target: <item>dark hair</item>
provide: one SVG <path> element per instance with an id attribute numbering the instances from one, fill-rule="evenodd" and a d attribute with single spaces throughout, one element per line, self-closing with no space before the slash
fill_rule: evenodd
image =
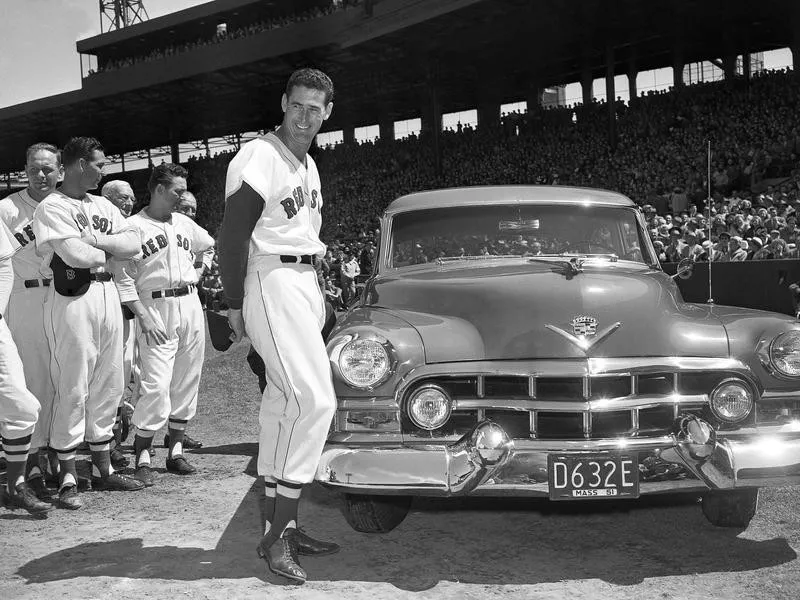
<path id="1" fill-rule="evenodd" d="M 325 94 L 325 104 L 332 102 L 334 95 L 334 89 L 332 81 L 326 74 L 319 70 L 311 68 L 304 68 L 294 71 L 287 82 L 285 92 L 287 97 L 289 97 L 294 86 L 300 86 L 321 91 Z"/>
<path id="2" fill-rule="evenodd" d="M 148 189 L 151 195 L 152 195 L 159 184 L 167 186 L 176 178 L 181 177 L 186 178 L 188 174 L 187 170 L 180 165 L 169 163 L 163 163 L 153 168 L 148 181 Z"/>
<path id="3" fill-rule="evenodd" d="M 75 163 L 80 159 L 89 160 L 94 151 L 105 152 L 102 144 L 96 139 L 92 137 L 72 137 L 61 152 L 61 159 L 64 166 L 70 166 Z"/>
<path id="4" fill-rule="evenodd" d="M 30 145 L 27 149 L 26 152 L 26 162 L 30 160 L 31 156 L 37 152 L 42 151 L 50 152 L 56 155 L 57 164 L 61 164 L 61 158 L 60 153 L 57 147 L 48 143 L 41 142 Z"/>

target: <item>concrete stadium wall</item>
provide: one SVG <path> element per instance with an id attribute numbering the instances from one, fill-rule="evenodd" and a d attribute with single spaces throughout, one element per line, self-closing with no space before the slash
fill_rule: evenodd
<path id="1" fill-rule="evenodd" d="M 794 315 L 795 311 L 789 286 L 793 283 L 800 282 L 800 260 L 794 259 L 726 263 L 714 263 L 712 267 L 712 298 L 716 304 L 735 306 L 765 310 Z M 676 279 L 679 288 L 686 302 L 705 303 L 709 297 L 708 272 L 708 262 L 695 263 L 695 269 L 692 277 L 686 280 Z M 670 275 L 674 274 L 678 266 L 675 262 L 662 265 L 663 270 Z"/>

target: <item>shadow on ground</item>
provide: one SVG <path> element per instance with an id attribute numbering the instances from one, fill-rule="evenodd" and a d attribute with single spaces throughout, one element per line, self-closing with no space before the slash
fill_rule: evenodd
<path id="1" fill-rule="evenodd" d="M 784 537 L 757 541 L 738 536 L 739 531 L 716 528 L 706 522 L 692 497 L 684 496 L 647 497 L 634 502 L 552 503 L 545 500 L 511 499 L 418 500 L 404 523 L 386 535 L 357 534 L 344 521 L 338 496 L 316 485 L 309 487 L 301 507 L 301 517 L 311 534 L 342 543 L 342 552 L 332 556 L 301 559 L 312 580 L 386 582 L 405 590 L 419 591 L 433 587 L 442 580 L 491 585 L 523 585 L 593 578 L 619 585 L 634 585 L 648 578 L 716 572 L 748 571 L 785 564 L 798 558 Z M 255 480 L 213 550 L 170 546 L 144 547 L 141 538 L 82 544 L 32 560 L 16 572 L 30 584 L 96 576 L 180 580 L 259 577 L 277 584 L 255 552 L 262 520 L 260 514 L 261 483 Z M 195 453 L 253 456 L 256 444 L 235 444 L 201 449 Z M 256 462 L 253 457 L 244 472 L 254 475 Z"/>

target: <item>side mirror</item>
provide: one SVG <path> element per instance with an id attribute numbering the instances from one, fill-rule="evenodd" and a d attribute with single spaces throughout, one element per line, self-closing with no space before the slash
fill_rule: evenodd
<path id="1" fill-rule="evenodd" d="M 676 272 L 672 277 L 673 279 L 677 277 L 683 280 L 686 280 L 692 277 L 695 266 L 694 262 L 689 258 L 683 258 L 678 264 Z"/>

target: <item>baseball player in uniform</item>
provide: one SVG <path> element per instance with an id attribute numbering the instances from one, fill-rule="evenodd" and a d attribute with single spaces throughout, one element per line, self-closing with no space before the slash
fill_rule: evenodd
<path id="1" fill-rule="evenodd" d="M 111 443 L 111 457 L 112 465 L 116 468 L 122 468 L 128 465 L 128 460 L 123 454 L 119 447 L 127 436 L 127 422 L 124 422 L 123 413 L 123 406 L 125 395 L 125 391 L 130 384 L 136 363 L 136 337 L 134 317 L 130 310 L 123 307 L 123 381 L 125 387 L 118 406 L 113 432 L 114 438 Z M 129 183 L 121 180 L 112 180 L 103 185 L 101 194 L 119 209 L 122 215 L 126 219 L 130 216 L 135 203 L 135 195 Z"/>
<path id="2" fill-rule="evenodd" d="M 307 152 L 322 123 L 332 114 L 333 84 L 326 74 L 314 69 L 300 69 L 290 76 L 281 103 L 284 115 L 281 127 L 244 145 L 229 165 L 226 180 L 226 204 L 219 240 L 219 256 L 224 289 L 230 308 L 228 316 L 235 342 L 248 335 L 265 364 L 268 384 L 263 395 L 259 418 L 260 425 L 258 471 L 265 481 L 267 524 L 257 550 L 273 572 L 300 584 L 306 581 L 306 572 L 298 563 L 297 554 L 327 554 L 338 550 L 338 545 L 315 540 L 297 529 L 297 511 L 302 487 L 312 481 L 326 438 L 336 403 L 327 353 L 320 332 L 325 320 L 325 303 L 313 264 L 327 249 L 320 239 L 322 198 L 317 168 Z"/>
<path id="3" fill-rule="evenodd" d="M 42 257 L 44 274 L 53 280 L 46 297 L 45 327 L 51 354 L 50 372 L 55 385 L 55 397 L 50 438 L 60 462 L 59 505 L 71 509 L 81 508 L 82 503 L 77 493 L 76 450 L 85 438 L 91 451 L 93 485 L 99 489 L 133 491 L 145 487 L 141 482 L 115 472 L 110 461 L 110 446 L 117 407 L 123 388 L 122 351 L 122 319 L 119 296 L 107 264 L 108 257 L 129 258 L 140 250 L 135 230 L 128 228 L 119 210 L 105 198 L 86 193 L 99 185 L 105 162 L 104 150 L 96 139 L 85 137 L 72 138 L 62 151 L 64 178 L 61 187 L 42 201 L 34 212 L 33 228 L 38 252 Z"/>
<path id="4" fill-rule="evenodd" d="M 193 474 L 196 470 L 183 456 L 184 431 L 188 422 L 194 417 L 205 348 L 205 319 L 196 289 L 198 278 L 195 268 L 195 256 L 214 245 L 211 236 L 191 219 L 174 211 L 186 186 L 186 170 L 179 165 L 163 164 L 154 168 L 147 184 L 152 198 L 148 206 L 128 219 L 127 224 L 137 232 L 141 252 L 131 260 L 114 262 L 114 271 L 121 300 L 135 313 L 137 320 L 140 371 L 138 400 L 132 418 L 136 431 L 133 447 L 136 458 L 135 478 L 150 487 L 154 482 L 149 451 L 155 433 L 168 422 L 169 450 L 166 465 L 168 471 L 182 475 Z"/>
<path id="5" fill-rule="evenodd" d="M 26 388 L 23 366 L 6 320 L 0 316 L 0 438 L 6 459 L 7 493 L 3 493 L 3 503 L 10 508 L 22 508 L 35 515 L 41 516 L 53 508 L 51 504 L 41 501 L 27 484 L 25 474 L 29 451 L 40 408 L 37 398 Z M 5 313 L 13 283 L 12 255 L 21 247 L 4 225 L 0 224 L 0 315 Z"/>
<path id="6" fill-rule="evenodd" d="M 12 259 L 14 275 L 13 286 L 7 308 L 3 315 L 17 347 L 24 369 L 25 380 L 31 393 L 36 397 L 41 407 L 37 424 L 32 435 L 26 477 L 29 485 L 40 499 L 47 501 L 51 499 L 40 465 L 48 458 L 39 454 L 49 447 L 49 432 L 55 391 L 49 374 L 50 364 L 50 352 L 45 331 L 44 321 L 45 299 L 51 281 L 41 273 L 41 258 L 37 255 L 32 225 L 33 215 L 38 204 L 55 189 L 62 172 L 58 150 L 54 145 L 38 143 L 28 147 L 26 154 L 26 171 L 29 187 L 0 200 L 0 218 L 20 247 Z"/>

